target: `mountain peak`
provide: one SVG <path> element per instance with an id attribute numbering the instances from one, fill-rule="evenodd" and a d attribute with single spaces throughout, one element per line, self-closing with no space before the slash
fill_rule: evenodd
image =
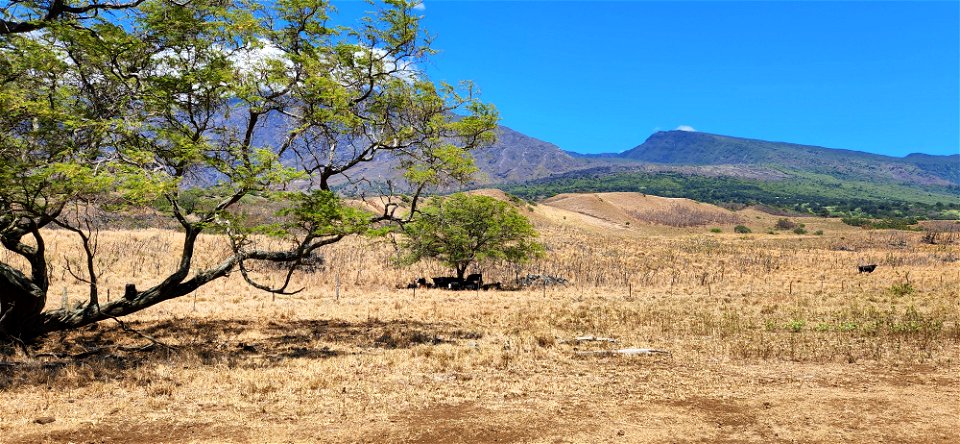
<path id="1" fill-rule="evenodd" d="M 654 132 L 643 144 L 619 154 L 620 158 L 667 165 L 732 165 L 771 166 L 779 169 L 803 171 L 843 178 L 870 180 L 877 179 L 903 183 L 915 183 L 931 185 L 960 185 L 960 165 L 950 156 L 912 155 L 901 158 L 863 152 L 743 138 L 706 133 L 675 130 Z"/>

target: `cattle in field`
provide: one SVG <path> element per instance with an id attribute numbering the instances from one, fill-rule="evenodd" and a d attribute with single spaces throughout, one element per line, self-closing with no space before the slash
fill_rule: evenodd
<path id="1" fill-rule="evenodd" d="M 450 289 L 452 284 L 459 284 L 459 283 L 456 277 L 434 277 L 432 278 L 435 288 L 441 288 Z"/>
<path id="2" fill-rule="evenodd" d="M 494 282 L 496 283 L 484 284 L 481 285 L 481 289 L 485 291 L 491 290 L 495 290 L 499 291 L 502 290 L 502 284 L 499 282 Z"/>
<path id="3" fill-rule="evenodd" d="M 433 288 L 433 285 L 430 283 L 428 283 L 426 278 L 421 277 L 412 282 L 405 284 L 405 288 L 409 289 L 424 288 Z M 403 288 L 402 286 L 397 288 Z"/>
<path id="4" fill-rule="evenodd" d="M 871 273 L 876 269 L 877 265 L 875 264 L 871 264 L 869 265 L 858 265 L 858 273 Z"/>
<path id="5" fill-rule="evenodd" d="M 482 274 L 469 274 L 464 280 L 457 277 L 442 276 L 432 278 L 434 288 L 442 288 L 452 290 L 474 290 L 487 289 L 482 283 Z"/>

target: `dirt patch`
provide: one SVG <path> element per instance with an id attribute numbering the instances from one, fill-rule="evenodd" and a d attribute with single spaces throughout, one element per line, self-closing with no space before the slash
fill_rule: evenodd
<path id="1" fill-rule="evenodd" d="M 371 438 L 375 442 L 401 442 L 413 444 L 448 444 L 513 443 L 528 442 L 535 437 L 549 436 L 556 432 L 551 424 L 546 424 L 539 420 L 517 422 L 517 418 L 528 416 L 525 412 L 506 412 L 498 411 L 470 402 L 455 404 L 439 404 L 401 414 L 392 420 L 394 426 L 390 431 L 382 432 Z"/>
<path id="2" fill-rule="evenodd" d="M 733 443 L 760 442 L 770 442 L 779 439 L 775 431 L 759 417 L 760 412 L 771 407 L 770 403 L 759 403 L 752 405 L 743 401 L 731 399 L 722 399 L 697 396 L 679 400 L 671 401 L 663 404 L 682 409 L 679 415 L 689 415 L 700 419 L 704 431 L 711 430 L 706 437 L 694 438 L 687 442 Z"/>
<path id="3" fill-rule="evenodd" d="M 694 397 L 669 403 L 667 404 L 685 408 L 696 414 L 702 415 L 710 422 L 714 423 L 719 427 L 731 427 L 744 429 L 756 425 L 758 421 L 758 416 L 754 408 L 735 400 L 727 400 L 699 397 Z"/>
<path id="4" fill-rule="evenodd" d="M 140 422 L 121 422 L 109 424 L 84 425 L 74 428 L 62 428 L 46 432 L 30 434 L 2 440 L 11 444 L 20 443 L 54 443 L 101 444 L 114 443 L 137 444 L 211 442 L 247 442 L 247 431 L 238 428 L 210 423 L 193 423 L 150 421 Z"/>

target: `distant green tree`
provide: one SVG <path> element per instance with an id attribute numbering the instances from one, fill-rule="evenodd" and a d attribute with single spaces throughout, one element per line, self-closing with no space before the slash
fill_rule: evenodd
<path id="1" fill-rule="evenodd" d="M 423 207 L 415 221 L 404 228 L 405 239 L 402 244 L 407 253 L 405 260 L 411 263 L 427 258 L 435 258 L 456 270 L 457 279 L 462 280 L 467 269 L 473 262 L 494 258 L 520 262 L 542 254 L 543 246 L 534 240 L 538 234 L 528 219 L 510 204 L 485 196 L 458 193 L 447 197 L 436 197 Z"/>

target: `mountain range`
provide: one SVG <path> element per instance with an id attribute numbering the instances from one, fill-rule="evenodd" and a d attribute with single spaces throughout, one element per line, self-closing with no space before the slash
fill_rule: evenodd
<path id="1" fill-rule="evenodd" d="M 677 197 L 686 197 L 717 203 L 761 203 L 780 207 L 813 208 L 846 208 L 845 213 L 854 213 L 862 208 L 874 207 L 874 213 L 895 214 L 913 211 L 912 203 L 955 211 L 960 218 L 960 154 L 944 156 L 915 153 L 901 158 L 857 151 L 679 130 L 656 132 L 634 148 L 619 153 L 583 154 L 566 151 L 553 144 L 501 126 L 496 143 L 474 152 L 475 161 L 481 172 L 471 187 L 498 187 L 530 199 L 546 198 L 561 192 L 638 191 Z M 374 183 L 397 179 L 396 162 L 386 160 L 363 165 L 356 173 Z M 885 201 L 898 203 L 888 206 Z"/>
<path id="2" fill-rule="evenodd" d="M 789 172 L 823 174 L 839 179 L 862 180 L 870 182 L 886 182 L 906 185 L 947 187 L 960 186 L 960 154 L 946 156 L 915 153 L 904 157 L 895 157 L 844 149 L 836 149 L 782 142 L 775 142 L 706 133 L 674 130 L 656 132 L 640 145 L 620 153 L 582 154 L 565 151 L 554 145 L 501 126 L 499 142 L 476 153 L 478 164 L 488 183 L 514 183 L 532 181 L 577 171 L 600 171 L 621 172 L 631 170 L 674 172 L 708 176 L 726 176 L 776 180 L 790 177 Z"/>
<path id="3" fill-rule="evenodd" d="M 559 147 L 502 127 L 498 143 L 477 153 L 476 157 L 483 174 L 477 185 L 496 186 L 527 199 L 542 199 L 561 193 L 635 191 L 670 197 L 682 197 L 720 204 L 759 204 L 796 211 L 826 215 L 865 215 L 879 217 L 914 216 L 960 218 L 960 154 L 944 156 L 915 153 L 900 158 L 857 151 L 678 130 L 655 132 L 641 144 L 624 152 L 587 155 L 563 151 Z"/>

